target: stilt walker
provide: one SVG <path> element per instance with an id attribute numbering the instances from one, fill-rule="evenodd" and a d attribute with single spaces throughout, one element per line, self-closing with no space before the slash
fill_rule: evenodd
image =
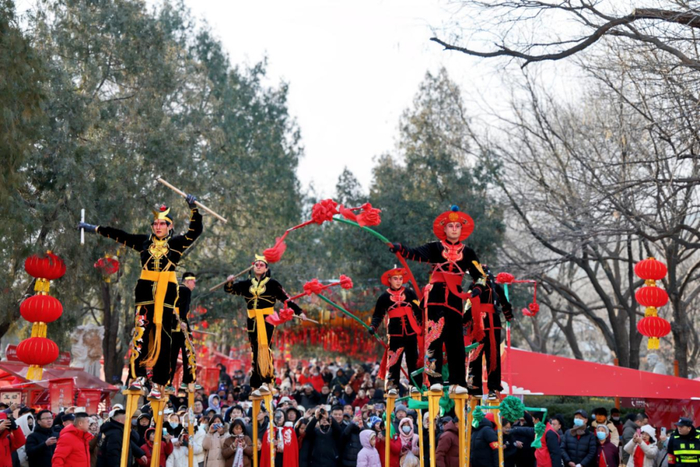
<path id="1" fill-rule="evenodd" d="M 150 398 L 157 401 L 161 398 L 161 389 L 168 384 L 170 375 L 171 353 L 171 326 L 178 296 L 178 289 L 175 269 L 183 254 L 202 233 L 202 217 L 198 210 L 196 198 L 192 195 L 187 195 L 186 200 L 191 210 L 189 228 L 185 234 L 173 236 L 173 221 L 168 207 L 164 205 L 154 212 L 150 235 L 130 234 L 112 227 L 92 225 L 81 222 L 77 227 L 89 233 L 97 233 L 140 252 L 142 271 L 135 289 L 135 323 L 129 355 L 130 384 L 125 392 L 127 396 L 127 407 L 135 410 L 135 401 L 141 394 L 147 383 L 151 384 Z M 126 467 L 130 434 L 130 430 L 124 430 L 124 439 L 121 466 Z M 155 432 L 157 444 L 160 444 L 162 429 Z M 127 423 L 130 423 L 133 410 L 127 410 Z"/>
<path id="2" fill-rule="evenodd" d="M 230 275 L 224 289 L 228 293 L 241 296 L 245 299 L 247 307 L 247 329 L 252 351 L 252 358 L 253 374 L 249 385 L 257 389 L 253 392 L 253 396 L 259 396 L 264 400 L 268 411 L 272 406 L 272 394 L 270 386 L 274 380 L 274 370 L 271 346 L 272 337 L 275 326 L 266 318 L 274 313 L 274 306 L 277 301 L 282 302 L 292 310 L 294 314 L 306 320 L 306 316 L 298 305 L 292 301 L 279 282 L 271 278 L 268 261 L 265 256 L 255 255 L 252 272 L 252 277 L 234 283 L 235 276 Z M 274 439 L 274 424 L 272 416 L 270 422 L 270 460 L 274 463 L 275 444 Z M 254 449 L 257 453 L 258 439 L 253 438 Z"/>
<path id="3" fill-rule="evenodd" d="M 432 388 L 442 391 L 442 369 L 443 361 L 442 348 L 444 343 L 447 352 L 450 392 L 466 393 L 466 377 L 464 341 L 462 333 L 462 316 L 465 298 L 473 298 L 473 308 L 478 308 L 478 298 L 486 278 L 476 253 L 461 242 L 467 239 L 474 229 L 474 223 L 470 216 L 453 206 L 451 210 L 440 214 L 433 223 L 433 232 L 439 240 L 416 248 L 407 247 L 397 243 L 392 244 L 391 251 L 411 260 L 430 263 L 434 265 L 424 298 L 427 308 L 427 315 L 425 337 L 425 373 Z M 461 284 L 467 271 L 475 282 L 471 294 L 463 292 Z"/>
<path id="4" fill-rule="evenodd" d="M 182 283 L 178 289 L 178 298 L 176 311 L 173 315 L 172 334 L 172 349 L 169 381 L 172 386 L 177 366 L 178 357 L 182 354 L 182 379 L 180 388 L 194 394 L 194 389 L 200 389 L 202 386 L 195 386 L 196 380 L 196 354 L 193 344 L 191 330 L 188 318 L 191 300 L 191 293 L 196 286 L 196 275 L 191 272 L 185 272 L 182 277 Z"/>
<path id="5" fill-rule="evenodd" d="M 468 390 L 470 395 L 480 397 L 483 393 L 482 373 L 483 367 L 482 361 L 485 359 L 487 378 L 488 400 L 495 400 L 502 390 L 501 381 L 501 366 L 500 347 L 502 326 L 499 312 L 502 312 L 508 323 L 513 319 L 512 307 L 507 299 L 502 287 L 495 282 L 492 274 L 486 265 L 482 265 L 482 269 L 487 273 L 487 280 L 481 287 L 482 291 L 480 297 L 480 316 L 476 317 L 471 313 L 465 312 L 464 317 L 466 331 L 464 335 L 471 336 L 480 333 L 484 336 L 477 348 L 470 352 L 468 360 L 469 364 Z M 470 302 L 467 302 L 466 308 L 470 308 Z M 473 330 L 478 327 L 478 332 Z"/>
<path id="6" fill-rule="evenodd" d="M 388 288 L 377 300 L 369 331 L 373 336 L 384 319 L 387 315 L 388 352 L 386 375 L 378 375 L 385 379 L 385 390 L 398 389 L 399 385 L 402 360 L 405 354 L 407 370 L 409 375 L 416 371 L 419 353 L 418 339 L 422 331 L 421 326 L 421 311 L 418 298 L 414 291 L 404 286 L 408 281 L 408 276 L 402 268 L 395 268 L 385 272 L 382 276 L 380 281 Z"/>

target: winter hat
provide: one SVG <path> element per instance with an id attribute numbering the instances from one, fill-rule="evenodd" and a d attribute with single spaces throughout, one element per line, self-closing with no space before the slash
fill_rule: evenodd
<path id="1" fill-rule="evenodd" d="M 491 422 L 495 424 L 495 417 L 493 412 L 489 411 L 485 414 L 485 418 Z"/>
<path id="2" fill-rule="evenodd" d="M 371 429 L 374 429 L 374 427 L 377 423 L 381 423 L 382 421 L 382 419 L 376 416 L 372 416 L 369 420 L 369 425 Z"/>
<path id="3" fill-rule="evenodd" d="M 408 412 L 408 410 L 406 406 L 402 404 L 397 404 L 395 408 L 394 413 L 399 413 L 397 412 L 402 411 L 407 414 Z"/>
<path id="4" fill-rule="evenodd" d="M 656 431 L 651 425 L 647 424 L 641 427 L 641 432 L 644 433 L 648 433 L 651 438 L 651 442 L 654 443 L 656 442 Z"/>
<path id="5" fill-rule="evenodd" d="M 601 430 L 599 429 L 604 429 L 607 435 L 610 432 L 607 426 L 601 423 L 596 426 L 596 431 Z"/>

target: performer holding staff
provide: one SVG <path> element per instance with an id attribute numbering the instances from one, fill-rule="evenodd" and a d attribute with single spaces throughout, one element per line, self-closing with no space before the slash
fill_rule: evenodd
<path id="1" fill-rule="evenodd" d="M 253 373 L 249 384 L 254 388 L 258 388 L 261 394 L 269 392 L 269 385 L 274 379 L 274 371 L 272 353 L 270 345 L 275 326 L 264 318 L 274 313 L 274 306 L 277 301 L 284 303 L 292 309 L 294 314 L 306 319 L 306 316 L 298 305 L 291 301 L 280 283 L 271 277 L 268 262 L 264 256 L 255 255 L 251 277 L 234 283 L 235 276 L 229 276 L 224 290 L 231 294 L 241 296 L 245 299 L 247 307 L 247 330 L 253 356 L 252 361 Z"/>
<path id="2" fill-rule="evenodd" d="M 202 218 L 193 195 L 187 195 L 186 200 L 191 210 L 189 227 L 185 234 L 172 236 L 173 220 L 168 207 L 164 205 L 154 212 L 150 235 L 140 234 L 131 234 L 115 228 L 88 224 L 81 222 L 78 227 L 89 233 L 96 233 L 136 250 L 140 254 L 142 270 L 135 289 L 135 323 L 130 351 L 129 350 L 130 389 L 143 390 L 149 378 L 151 383 L 150 398 L 161 398 L 161 387 L 168 384 L 170 376 L 171 354 L 171 325 L 178 298 L 178 287 L 175 269 L 183 254 L 203 232 Z"/>
<path id="3" fill-rule="evenodd" d="M 424 369 L 433 390 L 442 390 L 442 367 L 443 363 L 442 348 L 444 343 L 447 352 L 450 388 L 451 392 L 466 393 L 466 373 L 462 318 L 464 300 L 470 297 L 470 293 L 464 293 L 461 285 L 464 275 L 468 272 L 474 281 L 471 297 L 478 297 L 486 278 L 476 254 L 473 250 L 462 243 L 473 231 L 474 223 L 470 216 L 453 206 L 451 210 L 440 214 L 433 223 L 433 231 L 439 241 L 428 243 L 416 248 L 407 247 L 397 243 L 392 244 L 391 251 L 397 252 L 407 259 L 434 264 L 424 298 L 427 308 L 427 320 L 424 338 L 426 349 Z"/>
<path id="4" fill-rule="evenodd" d="M 170 373 L 170 382 L 172 383 L 177 366 L 177 361 L 180 354 L 182 354 L 183 375 L 182 376 L 181 388 L 192 392 L 196 389 L 201 389 L 201 386 L 195 387 L 196 377 L 196 356 L 192 341 L 191 329 L 189 325 L 188 316 L 191 300 L 191 293 L 196 286 L 196 277 L 194 273 L 190 272 L 185 272 L 182 277 L 182 283 L 179 287 L 178 292 L 177 312 L 173 314 L 172 335 L 172 347 Z"/>

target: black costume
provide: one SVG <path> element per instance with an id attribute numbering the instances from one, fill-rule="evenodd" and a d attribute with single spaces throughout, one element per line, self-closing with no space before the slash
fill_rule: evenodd
<path id="1" fill-rule="evenodd" d="M 480 302 L 480 323 L 484 337 L 478 347 L 469 353 L 469 382 L 468 386 L 469 394 L 476 395 L 482 395 L 483 391 L 482 376 L 482 357 L 486 358 L 487 372 L 487 388 L 489 392 L 502 391 L 501 380 L 501 361 L 499 349 L 501 340 L 501 333 L 502 325 L 498 311 L 502 312 L 507 321 L 511 321 L 513 317 L 511 305 L 506 298 L 503 288 L 493 280 L 492 276 L 486 267 L 481 265 L 488 275 L 485 284 L 481 287 Z M 474 321 L 472 313 L 464 312 L 465 335 L 474 335 Z M 471 302 L 467 302 L 467 309 L 471 306 Z"/>
<path id="2" fill-rule="evenodd" d="M 425 357 L 425 371 L 431 384 L 442 383 L 442 366 L 443 362 L 442 347 L 444 342 L 447 354 L 450 384 L 466 386 L 466 377 L 464 341 L 462 331 L 462 320 L 463 300 L 469 296 L 463 292 L 461 285 L 463 277 L 467 271 L 474 281 L 484 281 L 484 275 L 477 257 L 474 251 L 460 242 L 452 243 L 446 240 L 428 243 L 415 249 L 395 244 L 394 249 L 407 259 L 434 264 L 424 300 L 427 307 L 427 326 L 425 336 L 425 345 L 427 349 Z M 473 293 L 478 294 L 480 290 L 478 285 L 473 288 Z M 463 214 L 451 212 L 450 214 Z"/>
<path id="3" fill-rule="evenodd" d="M 405 287 L 395 290 L 389 287 L 377 300 L 370 327 L 374 330 L 378 328 L 386 315 L 388 315 L 387 332 L 389 339 L 389 345 L 387 361 L 387 368 L 386 387 L 398 387 L 400 379 L 400 373 L 402 354 L 406 354 L 406 363 L 409 375 L 417 369 L 418 351 L 418 336 L 421 331 L 421 311 L 418 298 L 414 291 Z"/>
<path id="4" fill-rule="evenodd" d="M 250 384 L 255 388 L 259 388 L 262 383 L 271 383 L 274 378 L 274 372 L 271 345 L 272 336 L 275 326 L 266 321 L 265 317 L 274 313 L 274 304 L 279 301 L 284 303 L 290 298 L 279 282 L 271 278 L 268 270 L 259 280 L 254 277 L 225 285 L 225 291 L 230 294 L 242 296 L 246 301 L 247 309 L 247 329 L 253 355 L 252 361 L 253 371 Z M 287 304 L 297 316 L 303 313 L 301 308 L 290 300 Z"/>
<path id="5" fill-rule="evenodd" d="M 202 232 L 202 217 L 196 206 L 192 207 L 188 232 L 183 235 L 172 236 L 172 234 L 160 239 L 153 235 L 130 234 L 114 228 L 98 225 L 95 232 L 135 250 L 140 253 L 142 269 L 135 290 L 135 302 L 136 312 L 132 343 L 129 356 L 130 375 L 133 379 L 147 376 L 147 369 L 152 371 L 151 379 L 155 383 L 162 385 L 168 384 L 170 374 L 171 332 L 170 327 L 178 300 L 178 288 L 175 269 L 183 254 L 194 242 Z M 164 219 L 172 222 L 169 216 L 169 210 L 164 205 L 159 212 L 154 212 L 155 219 Z"/>
<path id="6" fill-rule="evenodd" d="M 172 338 L 172 347 L 170 373 L 170 382 L 173 380 L 177 366 L 177 361 L 178 357 L 182 352 L 182 369 L 183 367 L 182 384 L 188 384 L 196 382 L 196 356 L 192 342 L 192 336 L 188 318 L 191 299 L 191 291 L 186 285 L 180 285 L 178 290 L 179 294 L 177 305 L 177 313 L 173 313 Z M 196 278 L 193 275 L 189 276 L 186 273 L 183 277 L 183 281 Z M 183 330 L 181 324 L 185 324 L 187 329 Z"/>

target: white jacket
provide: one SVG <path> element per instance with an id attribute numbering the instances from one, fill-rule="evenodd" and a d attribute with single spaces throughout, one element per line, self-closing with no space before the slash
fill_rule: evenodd
<path id="1" fill-rule="evenodd" d="M 167 457 L 166 467 L 188 467 L 188 448 L 180 446 L 175 446 L 172 453 Z M 196 461 L 193 462 L 197 465 Z"/>
<path id="2" fill-rule="evenodd" d="M 628 459 L 627 467 L 635 467 L 634 462 L 634 456 L 635 448 L 641 448 L 645 455 L 643 467 L 655 467 L 655 460 L 658 452 L 658 448 L 656 443 L 647 444 L 643 442 L 638 445 L 634 443 L 634 440 L 630 440 L 624 447 L 625 451 L 630 454 L 629 461 Z"/>
<path id="3" fill-rule="evenodd" d="M 205 453 L 203 447 L 203 441 L 206 435 L 206 430 L 202 427 L 198 426 L 195 430 L 194 434 L 192 438 L 191 443 L 193 449 L 194 457 L 193 463 L 197 465 L 205 461 Z"/>

